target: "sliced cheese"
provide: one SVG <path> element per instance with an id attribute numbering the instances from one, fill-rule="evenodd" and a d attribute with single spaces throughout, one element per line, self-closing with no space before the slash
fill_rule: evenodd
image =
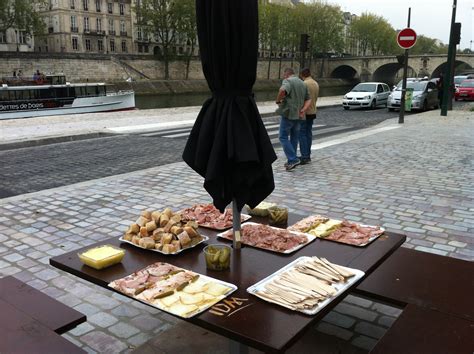
<path id="1" fill-rule="evenodd" d="M 218 296 L 226 294 L 230 289 L 230 288 L 221 284 L 217 283 L 211 283 L 209 287 L 205 292 L 211 295 Z"/>
<path id="2" fill-rule="evenodd" d="M 183 304 L 181 302 L 177 302 L 168 308 L 169 311 L 179 316 L 185 317 L 189 315 L 199 309 L 199 307 L 193 304 L 189 305 Z"/>

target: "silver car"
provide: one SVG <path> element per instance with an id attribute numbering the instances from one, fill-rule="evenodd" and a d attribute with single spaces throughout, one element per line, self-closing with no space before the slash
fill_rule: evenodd
<path id="1" fill-rule="evenodd" d="M 412 104 L 412 109 L 415 110 L 425 111 L 431 108 L 439 108 L 438 90 L 435 83 L 427 80 L 420 79 L 418 80 L 407 80 L 407 89 L 409 88 L 413 89 Z M 396 109 L 400 109 L 401 94 L 402 90 L 402 86 L 401 81 L 388 97 L 388 102 L 387 106 L 390 112 Z"/>
<path id="2" fill-rule="evenodd" d="M 343 107 L 346 111 L 351 107 L 364 107 L 373 109 L 381 105 L 386 106 L 388 97 L 390 92 L 390 88 L 387 84 L 379 82 L 366 82 L 357 84 L 354 88 L 343 97 Z"/>

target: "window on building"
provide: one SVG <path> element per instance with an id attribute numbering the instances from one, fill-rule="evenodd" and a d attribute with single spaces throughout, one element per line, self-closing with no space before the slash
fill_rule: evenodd
<path id="1" fill-rule="evenodd" d="M 126 41 L 122 41 L 121 45 L 122 49 L 122 52 L 127 52 L 127 43 Z"/>
<path id="2" fill-rule="evenodd" d="M 89 18 L 88 17 L 84 17 L 84 32 L 89 32 L 90 30 L 89 22 Z"/>
<path id="3" fill-rule="evenodd" d="M 19 34 L 19 43 L 22 44 L 26 44 L 27 35 L 26 34 L 24 31 L 20 31 Z"/>
<path id="4" fill-rule="evenodd" d="M 144 45 L 144 51 L 145 53 L 149 53 L 149 46 L 148 45 Z"/>
<path id="5" fill-rule="evenodd" d="M 70 7 L 71 9 L 75 9 L 75 0 L 70 0 Z"/>
<path id="6" fill-rule="evenodd" d="M 72 49 L 74 50 L 78 50 L 78 38 L 76 37 L 72 37 Z"/>
<path id="7" fill-rule="evenodd" d="M 87 51 L 91 51 L 91 43 L 90 39 L 86 39 L 85 42 L 85 46 Z"/>
<path id="8" fill-rule="evenodd" d="M 108 19 L 108 23 L 109 33 L 110 34 L 114 35 L 115 33 L 114 20 L 112 19 Z"/>
<path id="9" fill-rule="evenodd" d="M 121 20 L 123 21 L 120 21 L 120 29 L 121 35 L 126 35 L 126 26 L 125 21 Z"/>
<path id="10" fill-rule="evenodd" d="M 137 30 L 137 38 L 138 40 L 142 40 L 143 38 L 143 32 L 141 27 L 138 27 Z"/>
<path id="11" fill-rule="evenodd" d="M 87 11 L 88 11 L 89 4 L 89 0 L 82 0 L 83 4 L 83 9 Z"/>
<path id="12" fill-rule="evenodd" d="M 124 15 L 125 13 L 125 5 L 124 3 L 120 3 L 119 6 L 120 11 L 120 15 Z"/>
<path id="13" fill-rule="evenodd" d="M 111 39 L 110 42 L 110 50 L 111 52 L 115 52 L 115 43 L 114 39 Z"/>
<path id="14" fill-rule="evenodd" d="M 4 31 L 0 31 L 0 43 L 4 43 L 8 42 L 6 40 L 6 33 Z"/>
<path id="15" fill-rule="evenodd" d="M 101 12 L 101 0 L 96 0 L 96 10 L 97 12 Z"/>
<path id="16" fill-rule="evenodd" d="M 102 30 L 102 20 L 99 18 L 97 18 L 96 21 L 96 26 L 97 32 L 101 32 Z"/>
<path id="17" fill-rule="evenodd" d="M 141 53 L 143 52 L 143 48 L 142 44 L 138 44 L 138 52 Z"/>
<path id="18" fill-rule="evenodd" d="M 78 32 L 77 21 L 77 17 L 75 16 L 71 16 L 71 32 Z"/>
<path id="19" fill-rule="evenodd" d="M 108 13 L 112 14 L 113 12 L 113 2 L 108 2 L 107 5 Z"/>
<path id="20" fill-rule="evenodd" d="M 98 51 L 104 51 L 103 39 L 102 41 L 102 39 L 98 39 L 98 43 L 97 41 L 98 47 Z"/>

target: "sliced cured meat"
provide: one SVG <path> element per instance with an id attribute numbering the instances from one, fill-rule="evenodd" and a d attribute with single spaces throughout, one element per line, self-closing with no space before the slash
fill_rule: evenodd
<path id="1" fill-rule="evenodd" d="M 307 235 L 299 234 L 283 229 L 274 228 L 267 225 L 259 224 L 244 224 L 241 229 L 241 243 L 268 250 L 279 252 L 283 252 L 291 250 L 300 245 L 308 242 Z M 221 236 L 231 240 L 233 239 L 233 231 L 229 230 Z"/>
<path id="2" fill-rule="evenodd" d="M 180 212 L 180 213 L 185 221 L 195 220 L 200 226 L 219 230 L 223 230 L 232 227 L 233 222 L 232 211 L 231 209 L 226 209 L 223 214 L 212 204 L 197 204 Z M 245 217 L 241 216 L 241 221 L 245 221 Z"/>

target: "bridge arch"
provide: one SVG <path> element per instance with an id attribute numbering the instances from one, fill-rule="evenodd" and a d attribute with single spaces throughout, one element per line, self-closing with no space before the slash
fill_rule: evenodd
<path id="1" fill-rule="evenodd" d="M 337 67 L 331 72 L 330 77 L 332 78 L 349 79 L 355 79 L 359 78 L 359 75 L 356 69 L 349 65 L 342 65 Z"/>
<path id="2" fill-rule="evenodd" d="M 455 63 L 454 75 L 458 75 L 466 71 L 474 71 L 474 69 L 470 64 L 460 60 L 456 60 Z M 442 64 L 438 65 L 432 73 L 431 76 L 433 78 L 439 77 L 441 72 L 445 72 L 447 64 L 447 62 L 443 62 Z"/>
<path id="3" fill-rule="evenodd" d="M 392 62 L 394 63 L 389 63 L 382 65 L 375 70 L 372 76 L 372 80 L 378 82 L 384 82 L 391 86 L 397 84 L 403 76 L 403 66 L 397 62 Z M 416 71 L 410 66 L 408 66 L 407 75 L 409 77 L 416 77 Z"/>

